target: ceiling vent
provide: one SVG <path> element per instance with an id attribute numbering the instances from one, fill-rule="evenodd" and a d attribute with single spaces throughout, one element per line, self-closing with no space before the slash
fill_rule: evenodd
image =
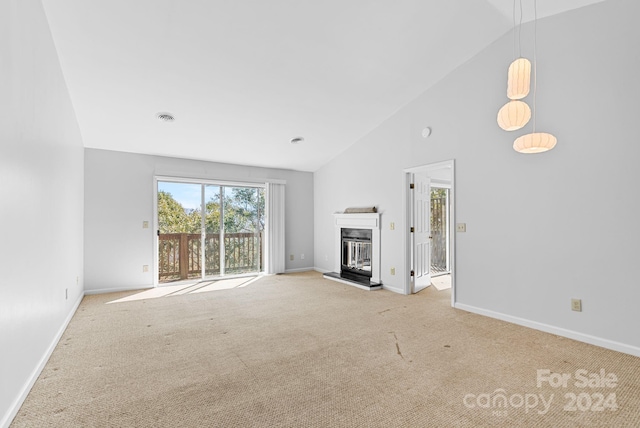
<path id="1" fill-rule="evenodd" d="M 157 119 L 164 122 L 172 122 L 175 120 L 174 116 L 169 113 L 165 113 L 157 113 L 156 116 Z"/>
<path id="2" fill-rule="evenodd" d="M 294 137 L 296 138 L 292 138 L 290 141 L 291 144 L 299 144 L 305 141 L 303 137 Z"/>

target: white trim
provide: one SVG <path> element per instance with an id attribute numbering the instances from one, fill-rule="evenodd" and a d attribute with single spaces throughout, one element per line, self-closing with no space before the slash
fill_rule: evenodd
<path id="1" fill-rule="evenodd" d="M 448 181 L 440 180 L 431 178 L 431 187 L 434 188 L 438 188 L 451 189 L 451 183 Z"/>
<path id="2" fill-rule="evenodd" d="M 158 185 L 159 177 L 154 175 L 153 180 L 153 222 L 154 228 L 152 232 L 153 248 L 153 265 L 151 269 L 152 275 L 152 283 L 153 287 L 157 287 L 159 284 L 159 259 L 158 255 L 159 251 L 159 244 L 158 233 L 159 229 L 158 210 Z"/>
<path id="3" fill-rule="evenodd" d="M 400 294 L 404 294 L 404 292 L 402 288 L 393 287 L 386 284 L 383 284 L 383 289 L 386 290 L 396 293 Z"/>
<path id="4" fill-rule="evenodd" d="M 457 303 L 453 306 L 458 309 L 507 322 L 526 327 L 575 340 L 589 344 L 624 353 L 640 357 L 640 347 L 638 347 L 570 330 L 526 319 L 488 310 L 465 304 Z"/>
<path id="5" fill-rule="evenodd" d="M 272 179 L 261 179 L 251 178 L 246 181 L 238 181 L 222 180 L 205 178 L 191 177 L 177 176 L 155 175 L 155 179 L 161 181 L 198 184 L 217 185 L 229 187 L 250 187 L 265 188 L 267 183 L 286 184 L 286 180 Z"/>
<path id="6" fill-rule="evenodd" d="M 143 285 L 141 286 L 130 287 L 114 288 L 108 288 L 92 290 L 85 290 L 85 295 L 92 295 L 109 293 L 129 291 L 133 291 L 146 290 L 151 289 L 156 287 L 153 285 Z"/>
<path id="7" fill-rule="evenodd" d="M 410 230 L 413 212 L 413 199 L 411 193 L 410 185 L 413 180 L 412 172 L 404 171 L 405 178 L 403 181 L 404 188 L 402 194 L 405 225 L 405 233 L 403 233 L 405 275 L 404 286 L 401 294 L 407 295 L 411 294 L 412 288 L 412 280 L 410 275 L 412 260 L 412 250 L 413 242 Z"/>
<path id="8" fill-rule="evenodd" d="M 455 186 L 456 176 L 455 172 L 456 170 L 455 159 L 449 161 L 451 165 L 451 186 L 449 190 L 449 268 L 451 279 L 451 306 L 455 306 L 456 302 L 457 290 L 456 281 L 457 283 L 456 264 L 456 193 Z"/>
<path id="9" fill-rule="evenodd" d="M 303 267 L 305 268 L 286 269 L 284 273 L 289 273 L 304 272 L 313 271 L 316 269 L 313 267 Z"/>
<path id="10" fill-rule="evenodd" d="M 20 409 L 31 390 L 48 361 L 51 355 L 55 349 L 68 325 L 75 314 L 85 295 L 81 294 L 77 300 L 53 339 L 49 346 L 45 351 L 37 365 L 23 387 L 19 394 L 9 408 L 8 412 L 4 415 L 2 420 L 0 420 L 0 427 L 8 428 Z"/>
<path id="11" fill-rule="evenodd" d="M 322 273 L 322 274 L 331 272 L 331 270 L 327 270 L 322 268 L 317 267 L 313 267 L 312 269 L 317 272 Z"/>
<path id="12" fill-rule="evenodd" d="M 433 163 L 425 164 L 417 166 L 406 168 L 405 167 L 404 172 L 409 172 L 413 173 L 422 171 L 426 168 L 424 167 L 429 167 L 429 169 L 441 169 L 446 167 L 452 165 L 453 159 L 449 160 L 447 160 Z"/>

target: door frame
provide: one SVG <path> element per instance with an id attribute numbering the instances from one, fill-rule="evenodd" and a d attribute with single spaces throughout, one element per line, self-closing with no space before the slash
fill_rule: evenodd
<path id="1" fill-rule="evenodd" d="M 159 259 L 158 255 L 159 249 L 159 240 L 157 234 L 159 228 L 158 219 L 158 182 L 163 181 L 192 184 L 217 185 L 227 187 L 245 187 L 262 188 L 266 191 L 268 182 L 275 182 L 285 184 L 285 180 L 244 181 L 235 181 L 173 176 L 159 175 L 154 175 L 153 180 L 153 265 L 150 270 L 153 276 L 153 287 L 160 287 L 158 265 Z M 203 277 L 199 279 L 193 278 L 194 283 L 203 281 Z M 266 216 L 268 209 L 265 205 L 265 211 L 264 215 Z M 257 273 L 262 275 L 263 271 Z M 265 252 L 268 250 L 265 245 Z M 202 257 L 205 256 L 203 251 Z"/>
<path id="2" fill-rule="evenodd" d="M 456 225 L 455 170 L 455 160 L 451 159 L 445 161 L 437 162 L 404 169 L 403 173 L 404 175 L 403 184 L 404 188 L 403 195 L 403 207 L 405 223 L 404 244 L 405 276 L 404 279 L 404 294 L 413 294 L 414 290 L 414 285 L 411 275 L 412 251 L 414 251 L 412 235 L 410 230 L 412 218 L 413 202 L 413 194 L 410 188 L 411 176 L 417 172 L 425 173 L 429 174 L 436 170 L 450 169 L 450 179 L 451 177 L 449 200 L 450 198 L 449 226 L 448 224 L 450 240 L 449 244 L 451 277 L 451 306 L 455 306 L 456 298 L 456 263 L 455 250 L 456 238 L 455 229 Z"/>

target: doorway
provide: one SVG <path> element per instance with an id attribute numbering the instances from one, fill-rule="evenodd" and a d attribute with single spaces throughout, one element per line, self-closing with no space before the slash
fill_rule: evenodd
<path id="1" fill-rule="evenodd" d="M 180 281 L 197 281 L 215 277 L 222 277 L 230 275 L 255 274 L 263 272 L 264 260 L 265 190 L 265 185 L 217 183 L 165 178 L 156 180 L 157 210 L 157 281 L 160 285 Z"/>
<path id="2" fill-rule="evenodd" d="M 452 306 L 455 301 L 455 263 L 454 250 L 455 242 L 454 228 L 455 210 L 454 161 L 450 160 L 411 168 L 405 170 L 406 195 L 405 200 L 405 217 L 408 225 L 406 237 L 406 267 L 405 294 L 412 294 L 432 285 L 439 290 L 451 288 Z"/>

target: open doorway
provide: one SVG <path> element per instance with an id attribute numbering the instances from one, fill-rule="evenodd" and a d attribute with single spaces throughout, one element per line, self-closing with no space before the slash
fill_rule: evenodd
<path id="1" fill-rule="evenodd" d="M 431 242 L 430 274 L 431 284 L 440 291 L 451 288 L 450 247 L 450 189 L 449 185 L 434 181 L 431 186 L 430 201 L 430 220 Z"/>
<path id="2" fill-rule="evenodd" d="M 452 304 L 455 300 L 455 267 L 454 249 L 455 243 L 454 234 L 455 220 L 454 175 L 454 161 L 450 160 L 407 169 L 405 171 L 406 195 L 405 212 L 408 225 L 406 239 L 406 266 L 408 274 L 405 283 L 405 294 L 416 293 L 427 287 L 432 286 L 440 291 L 451 288 Z"/>

